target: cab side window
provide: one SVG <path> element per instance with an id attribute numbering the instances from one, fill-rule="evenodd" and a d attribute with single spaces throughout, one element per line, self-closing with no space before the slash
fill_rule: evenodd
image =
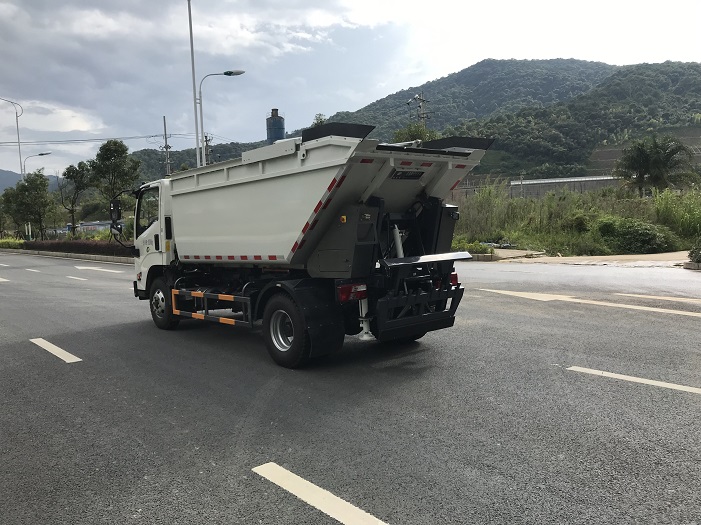
<path id="1" fill-rule="evenodd" d="M 156 186 L 145 191 L 140 195 L 136 220 L 136 236 L 140 237 L 152 224 L 158 220 L 158 216 L 159 192 Z"/>

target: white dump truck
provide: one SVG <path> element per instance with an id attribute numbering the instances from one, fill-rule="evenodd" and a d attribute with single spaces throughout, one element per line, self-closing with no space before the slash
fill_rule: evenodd
<path id="1" fill-rule="evenodd" d="M 455 137 L 422 143 L 387 144 L 366 138 L 373 126 L 332 123 L 304 130 L 300 138 L 287 139 L 242 154 L 242 158 L 188 170 L 141 186 L 135 193 L 137 199 L 134 224 L 135 296 L 149 302 L 153 321 L 160 329 L 173 330 L 185 318 L 252 328 L 260 326 L 269 354 L 280 365 L 292 368 L 341 348 L 346 334 L 398 343 L 414 341 L 430 331 L 451 327 L 463 292 L 454 269 L 454 261 L 472 258 L 468 252 L 449 253 L 458 210 L 442 201 L 480 160 L 491 140 Z M 113 201 L 113 223 L 121 216 L 118 203 Z"/>

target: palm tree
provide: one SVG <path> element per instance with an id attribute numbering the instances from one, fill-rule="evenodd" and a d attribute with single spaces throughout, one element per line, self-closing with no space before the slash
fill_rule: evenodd
<path id="1" fill-rule="evenodd" d="M 638 189 L 639 195 L 643 196 L 645 187 L 661 189 L 671 186 L 678 180 L 681 173 L 691 167 L 692 151 L 677 138 L 670 136 L 664 136 L 658 139 L 656 135 L 634 142 L 630 147 L 623 150 L 623 154 L 616 164 L 615 172 L 621 176 Z"/>

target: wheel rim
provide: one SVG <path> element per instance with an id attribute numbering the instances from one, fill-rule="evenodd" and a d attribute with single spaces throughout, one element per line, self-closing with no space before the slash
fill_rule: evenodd
<path id="1" fill-rule="evenodd" d="M 166 308 L 166 302 L 164 293 L 161 289 L 157 289 L 154 293 L 152 298 L 151 303 L 152 310 L 157 317 L 162 318 L 165 316 Z"/>
<path id="2" fill-rule="evenodd" d="M 282 352 L 286 352 L 291 348 L 294 338 L 294 331 L 291 318 L 289 316 L 284 310 L 277 310 L 272 314 L 270 322 L 270 333 L 272 341 L 278 351 Z"/>

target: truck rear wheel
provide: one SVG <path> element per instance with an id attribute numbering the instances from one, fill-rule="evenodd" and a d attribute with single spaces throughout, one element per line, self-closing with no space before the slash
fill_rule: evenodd
<path id="1" fill-rule="evenodd" d="M 149 301 L 152 317 L 155 324 L 159 329 L 170 330 L 174 329 L 179 325 L 180 317 L 174 315 L 172 309 L 172 299 L 171 290 L 162 278 L 158 278 L 153 281 L 150 290 Z"/>
<path id="2" fill-rule="evenodd" d="M 286 368 L 296 368 L 303 365 L 309 358 L 311 346 L 302 314 L 295 302 L 288 296 L 284 294 L 277 294 L 270 299 L 266 305 L 263 317 L 263 334 L 269 354 L 276 363 Z"/>

